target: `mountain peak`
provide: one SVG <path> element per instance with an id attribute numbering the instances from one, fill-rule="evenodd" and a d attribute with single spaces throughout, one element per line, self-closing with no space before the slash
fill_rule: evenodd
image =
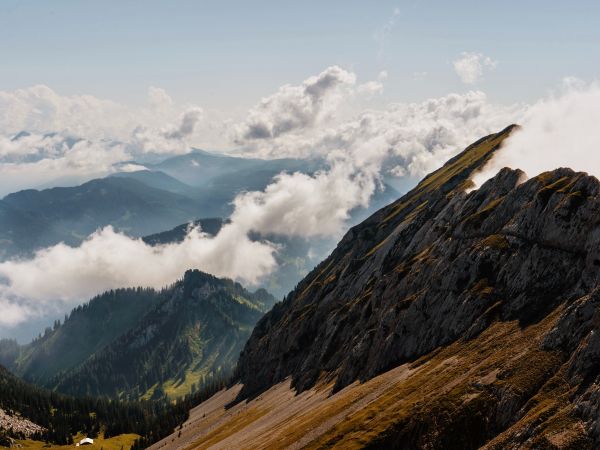
<path id="1" fill-rule="evenodd" d="M 524 324 L 540 321 L 561 304 L 585 294 L 599 280 L 593 261 L 595 230 L 599 223 L 599 182 L 593 177 L 564 168 L 544 173 L 522 183 L 524 172 L 505 168 L 477 190 L 465 193 L 471 174 L 486 162 L 512 130 L 515 126 L 480 140 L 426 178 L 408 194 L 349 231 L 332 255 L 315 269 L 287 298 L 260 321 L 241 356 L 238 369 L 244 386 L 239 398 L 255 395 L 290 375 L 299 392 L 312 386 L 324 375 L 335 380 L 335 390 L 358 380 L 366 380 L 404 362 L 413 360 L 451 342 L 480 333 L 494 320 L 518 320 Z"/>

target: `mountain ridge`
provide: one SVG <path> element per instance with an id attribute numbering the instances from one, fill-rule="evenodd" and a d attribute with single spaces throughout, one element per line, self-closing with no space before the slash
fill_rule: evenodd
<path id="1" fill-rule="evenodd" d="M 316 287 L 317 295 L 326 296 L 328 287 L 333 287 L 343 273 L 347 271 L 353 274 L 349 279 L 351 283 L 367 285 L 369 275 L 359 275 L 355 273 L 369 257 L 383 254 L 390 242 L 390 231 L 400 224 L 408 217 L 415 228 L 419 221 L 424 221 L 436 212 L 430 205 L 438 202 L 447 203 L 447 196 L 452 196 L 470 186 L 470 177 L 472 173 L 482 167 L 516 127 L 512 125 L 499 133 L 484 137 L 465 149 L 462 153 L 451 159 L 440 169 L 427 176 L 415 188 L 395 202 L 381 209 L 363 222 L 349 230 L 329 257 L 315 268 L 288 296 L 284 303 L 280 303 L 258 323 L 242 355 L 238 366 L 241 379 L 244 385 L 241 396 L 254 395 L 263 388 L 255 385 L 255 379 L 281 381 L 289 374 L 298 373 L 292 368 L 303 365 L 300 361 L 293 360 L 276 368 L 270 368 L 263 362 L 273 360 L 273 356 L 266 356 L 264 352 L 270 355 L 284 353 L 287 357 L 296 352 L 302 353 L 305 340 L 294 345 L 288 344 L 290 354 L 280 349 L 261 350 L 261 356 L 254 353 L 260 350 L 253 347 L 258 340 L 264 348 L 270 338 L 273 324 L 288 323 L 280 318 L 290 306 L 295 310 L 294 315 L 314 314 L 312 310 L 317 303 L 306 295 Z M 320 371 L 315 368 L 309 370 L 304 366 L 301 374 L 293 378 L 295 385 L 300 391 L 313 385 L 319 377 Z M 319 332 L 316 323 L 310 328 L 301 330 L 301 336 L 313 336 Z M 354 377 L 348 374 L 341 377 L 339 387 L 347 384 Z M 321 341 L 325 359 L 329 358 L 327 343 Z M 250 363 L 254 359 L 262 361 L 257 366 Z M 253 377 L 255 373 L 263 374 L 263 377 Z M 340 291 L 349 288 L 336 286 Z M 331 267 L 338 265 L 337 270 Z"/>
<path id="2" fill-rule="evenodd" d="M 563 167 L 527 179 L 521 170 L 504 168 L 474 191 L 469 178 L 486 164 L 515 127 L 481 139 L 424 179 L 415 189 L 350 230 L 335 250 L 286 297 L 259 321 L 236 366 L 239 384 L 192 411 L 187 431 L 173 444 L 201 448 L 234 446 L 242 442 L 249 446 L 281 448 L 292 445 L 307 448 L 411 448 L 484 449 L 529 448 L 591 449 L 600 446 L 600 339 L 597 332 L 600 317 L 600 183 L 595 177 Z"/>

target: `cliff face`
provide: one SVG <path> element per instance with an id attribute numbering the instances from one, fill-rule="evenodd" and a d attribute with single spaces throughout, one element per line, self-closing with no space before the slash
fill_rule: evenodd
<path id="1" fill-rule="evenodd" d="M 487 188 L 492 198 L 482 192 L 467 196 L 463 190 L 469 186 L 469 176 L 484 164 L 510 133 L 511 127 L 498 134 L 489 136 L 474 144 L 444 166 L 424 179 L 415 189 L 349 231 L 331 255 L 304 279 L 283 303 L 278 304 L 257 325 L 240 358 L 238 367 L 244 386 L 243 395 L 252 395 L 291 375 L 297 389 L 302 390 L 312 386 L 322 372 L 336 373 L 339 388 L 358 378 L 367 378 L 407 359 L 417 357 L 443 343 L 452 341 L 468 326 L 466 317 L 445 314 L 455 305 L 456 294 L 467 296 L 469 281 L 467 271 L 475 269 L 460 259 L 470 257 L 459 250 L 465 246 L 467 224 L 461 224 L 462 216 L 470 216 L 514 188 L 520 176 L 519 172 L 506 172 Z M 456 311 L 460 316 L 481 314 L 488 307 L 491 300 L 471 302 Z"/>
<path id="2" fill-rule="evenodd" d="M 239 359 L 238 371 L 243 387 L 237 399 L 255 396 L 291 376 L 293 387 L 300 393 L 324 381 L 333 381 L 335 392 L 357 380 L 365 381 L 404 363 L 437 367 L 418 383 L 424 389 L 431 384 L 432 398 L 419 396 L 411 406 L 403 405 L 386 423 L 381 412 L 395 403 L 381 398 L 380 405 L 371 412 L 381 426 L 376 434 L 365 425 L 368 418 L 349 420 L 321 444 L 329 444 L 361 428 L 374 436 L 363 445 L 389 445 L 403 440 L 402 448 L 422 447 L 471 448 L 486 444 L 491 448 L 546 445 L 550 448 L 581 448 L 600 443 L 600 341 L 598 332 L 600 292 L 600 183 L 593 177 L 564 168 L 544 173 L 523 183 L 524 174 L 518 170 L 504 169 L 478 189 L 466 194 L 471 174 L 482 166 L 510 133 L 513 127 L 482 139 L 423 180 L 414 190 L 349 231 L 329 258 L 308 275 L 286 299 L 260 320 Z M 469 440 L 461 440 L 460 433 L 470 433 Z M 455 366 L 454 376 L 444 367 Z M 469 374 L 472 367 L 480 371 Z M 435 359 L 447 353 L 444 360 Z"/>

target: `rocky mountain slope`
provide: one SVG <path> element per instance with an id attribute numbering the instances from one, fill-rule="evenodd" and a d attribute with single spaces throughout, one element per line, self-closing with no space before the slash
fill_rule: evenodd
<path id="1" fill-rule="evenodd" d="M 485 164 L 515 127 L 481 139 L 424 179 L 415 189 L 349 231 L 334 252 L 258 323 L 238 362 L 238 375 L 241 385 L 222 394 L 227 400 L 215 403 L 199 417 L 193 414 L 181 441 L 172 447 L 225 448 L 245 437 L 245 443 L 280 448 L 440 448 L 449 449 L 492 448 L 597 448 L 600 444 L 600 339 L 597 334 L 600 317 L 598 286 L 600 279 L 600 183 L 596 178 L 564 168 L 540 174 L 526 181 L 521 170 L 504 169 L 478 189 L 469 192 L 471 175 Z M 234 409 L 221 407 L 236 398 Z"/>
<path id="2" fill-rule="evenodd" d="M 347 233 L 332 254 L 302 281 L 283 303 L 279 304 L 258 323 L 240 359 L 239 366 L 244 395 L 252 396 L 291 375 L 296 388 L 301 391 L 314 385 L 322 372 L 335 373 L 338 389 L 357 379 L 366 379 L 409 359 L 414 359 L 460 336 L 493 303 L 491 294 L 482 301 L 468 301 L 474 296 L 469 289 L 473 283 L 486 280 L 481 290 L 492 291 L 494 271 L 483 264 L 483 273 L 473 262 L 478 253 L 471 255 L 467 239 L 475 233 L 474 241 L 496 234 L 482 232 L 479 222 L 501 205 L 499 200 L 515 187 L 521 176 L 519 172 L 506 171 L 482 189 L 469 195 L 463 193 L 469 186 L 471 173 L 484 164 L 510 133 L 509 128 L 496 135 L 489 136 L 476 143 L 428 177 L 404 197 L 382 209 Z M 464 306 L 448 315 L 456 304 Z"/>
<path id="3" fill-rule="evenodd" d="M 256 322 L 276 300 L 262 288 L 252 294 L 234 281 L 219 278 L 197 271 L 188 271 L 182 280 L 161 291 L 149 289 L 122 289 L 105 293 L 73 311 L 65 322 L 26 346 L 15 349 L 14 342 L 4 341 L 0 353 L 8 367 L 26 380 L 60 392 L 81 396 L 88 395 L 133 399 L 184 396 L 231 372 L 242 348 Z"/>

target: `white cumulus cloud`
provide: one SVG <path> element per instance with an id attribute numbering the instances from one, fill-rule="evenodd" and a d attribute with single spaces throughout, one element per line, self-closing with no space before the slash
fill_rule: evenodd
<path id="1" fill-rule="evenodd" d="M 148 154 L 169 155 L 189 152 L 195 139 L 202 134 L 205 116 L 203 109 L 193 105 L 178 106 L 162 88 L 149 87 L 147 104 L 139 108 L 131 108 L 114 101 L 101 99 L 88 95 L 62 96 L 43 84 L 32 87 L 10 91 L 0 91 L 0 195 L 20 189 L 48 185 L 73 184 L 104 176 L 119 169 L 116 165 Z"/>
<path id="2" fill-rule="evenodd" d="M 337 66 L 332 66 L 315 76 L 311 76 L 299 85 L 284 85 L 275 93 L 262 99 L 259 104 L 249 111 L 247 120 L 237 128 L 237 140 L 241 142 L 249 140 L 257 140 L 273 138 L 292 132 L 312 127 L 316 125 L 334 111 L 342 97 L 344 88 L 355 85 L 356 75 Z"/>
<path id="3" fill-rule="evenodd" d="M 453 66 L 456 73 L 464 84 L 473 84 L 481 80 L 486 70 L 494 70 L 497 66 L 498 62 L 480 53 L 472 52 L 463 52 L 459 58 L 453 62 Z"/>
<path id="4" fill-rule="evenodd" d="M 326 158 L 340 151 L 353 161 L 362 161 L 374 157 L 381 160 L 382 168 L 387 170 L 400 165 L 404 170 L 395 169 L 394 173 L 405 173 L 415 177 L 423 176 L 478 138 L 504 128 L 507 124 L 518 122 L 526 109 L 525 105 L 502 106 L 490 103 L 482 91 L 471 91 L 463 94 L 452 94 L 442 97 L 429 99 L 422 102 L 392 104 L 383 110 L 366 110 L 351 118 L 319 128 L 263 140 L 259 143 L 248 143 L 244 148 L 245 154 L 265 158 L 297 157 L 308 158 Z"/>

